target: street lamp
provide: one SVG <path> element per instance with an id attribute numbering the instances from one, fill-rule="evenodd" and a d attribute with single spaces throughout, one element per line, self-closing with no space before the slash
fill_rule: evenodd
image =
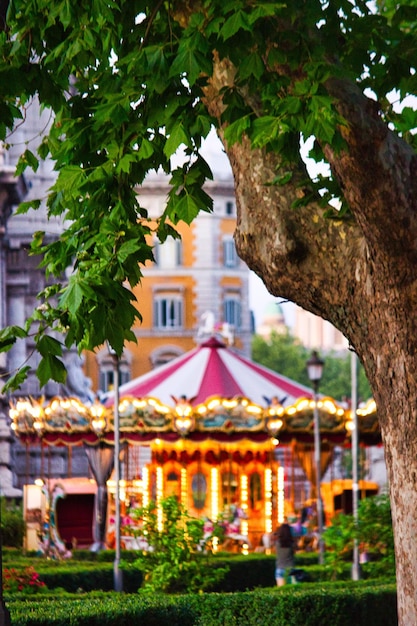
<path id="1" fill-rule="evenodd" d="M 319 564 L 324 564 L 324 555 L 322 535 L 323 533 L 323 506 L 321 496 L 321 453 L 320 430 L 320 424 L 318 406 L 318 390 L 323 371 L 324 361 L 320 359 L 317 352 L 313 351 L 311 356 L 306 365 L 309 379 L 313 385 L 314 395 L 314 453 L 316 473 L 317 510 L 318 526 L 318 540 Z"/>
<path id="2" fill-rule="evenodd" d="M 357 397 L 357 357 L 356 353 L 352 351 L 351 356 L 351 383 L 352 387 L 351 408 L 351 412 L 353 420 L 352 436 L 351 440 L 352 458 L 352 509 L 355 528 L 357 531 L 358 523 L 359 480 L 358 453 L 359 438 L 358 423 L 357 406 L 358 402 Z M 361 576 L 359 557 L 359 548 L 358 539 L 355 537 L 354 542 L 352 572 L 352 580 L 359 580 Z"/>
<path id="3" fill-rule="evenodd" d="M 114 414 L 114 454 L 115 476 L 115 547 L 114 574 L 114 590 L 118 592 L 123 591 L 123 573 L 120 568 L 121 552 L 121 522 L 120 499 L 120 430 L 119 397 L 119 356 L 109 346 L 109 352 L 113 360 L 113 376 L 114 398 L 113 408 Z"/>

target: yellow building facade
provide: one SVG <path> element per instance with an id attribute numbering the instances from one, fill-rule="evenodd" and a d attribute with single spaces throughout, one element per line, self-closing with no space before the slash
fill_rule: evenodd
<path id="1" fill-rule="evenodd" d="M 182 239 L 169 239 L 161 245 L 156 238 L 152 241 L 155 262 L 145 265 L 142 282 L 134 291 L 142 320 L 134 329 L 138 344 L 127 343 L 120 365 L 120 384 L 139 376 L 195 347 L 199 340 L 199 331 L 204 328 L 217 331 L 225 325 L 227 329 L 227 340 L 244 355 L 250 356 L 250 345 L 253 328 L 249 308 L 249 269 L 236 253 L 233 237 L 236 221 L 236 209 L 233 178 L 208 182 L 206 190 L 213 199 L 214 209 L 212 215 L 202 212 L 190 226 L 181 221 L 176 227 Z M 105 393 L 113 388 L 113 364 L 108 349 L 104 347 L 95 353 L 86 354 L 85 373 L 91 379 L 93 390 Z M 168 180 L 164 175 L 154 175 L 138 190 L 139 202 L 147 209 L 150 218 L 156 217 L 164 210 L 169 189 Z"/>

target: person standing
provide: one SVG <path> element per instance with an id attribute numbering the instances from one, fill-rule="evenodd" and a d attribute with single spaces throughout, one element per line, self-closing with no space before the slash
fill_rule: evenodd
<path id="1" fill-rule="evenodd" d="M 284 586 L 286 579 L 286 570 L 294 568 L 294 540 L 290 526 L 285 520 L 275 532 L 274 536 L 276 544 L 276 568 L 275 575 L 277 586 Z"/>

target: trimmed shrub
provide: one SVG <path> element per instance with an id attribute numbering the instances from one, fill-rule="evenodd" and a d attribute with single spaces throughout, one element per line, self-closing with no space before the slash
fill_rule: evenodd
<path id="1" fill-rule="evenodd" d="M 256 626 L 263 624 L 273 626 L 349 626 L 353 623 L 357 626 L 397 626 L 396 592 L 394 584 L 382 585 L 353 582 L 349 584 L 328 583 L 317 585 L 291 585 L 278 589 L 228 594 L 200 594 L 176 596 L 157 594 L 146 596 L 141 595 L 109 594 L 105 596 L 76 596 L 69 598 L 55 597 L 53 603 L 41 597 L 32 598 L 30 603 L 16 598 L 8 603 L 13 626 L 130 626 L 137 623 L 153 626 L 164 624 L 171 626 Z"/>
<path id="2" fill-rule="evenodd" d="M 113 564 L 107 563 L 100 564 L 80 566 L 76 569 L 70 566 L 63 565 L 45 569 L 39 569 L 40 577 L 49 589 L 60 588 L 73 593 L 80 591 L 92 591 L 96 590 L 111 591 L 114 589 L 114 579 Z M 142 584 L 143 575 L 139 568 L 129 567 L 129 569 L 123 571 L 123 590 L 128 593 L 136 593 Z"/>
<path id="3" fill-rule="evenodd" d="M 47 561 L 41 558 L 33 559 L 22 558 L 12 560 L 13 568 L 20 569 L 32 565 L 40 575 L 40 579 L 51 589 L 62 588 L 70 592 L 75 592 L 80 589 L 85 591 L 102 590 L 111 592 L 114 588 L 113 561 L 108 562 L 86 561 L 78 562 L 72 559 L 65 561 Z M 209 563 L 212 568 L 229 569 L 223 581 L 218 584 L 211 590 L 217 592 L 233 592 L 275 587 L 275 560 L 273 556 L 257 555 L 246 556 L 240 555 L 231 556 L 217 555 L 210 558 Z M 143 573 L 139 566 L 122 560 L 121 565 L 123 572 L 123 590 L 128 593 L 135 593 L 142 585 Z M 330 567 L 315 564 L 303 566 L 301 560 L 296 559 L 296 569 L 302 569 L 306 573 L 307 581 L 303 585 L 316 582 L 330 581 L 332 577 L 332 571 Z M 384 568 L 378 569 L 379 563 L 367 563 L 362 566 L 362 579 L 374 579 L 382 577 L 395 581 L 394 575 L 388 578 Z M 351 581 L 351 563 L 344 563 L 338 577 L 339 581 Z"/>
<path id="4" fill-rule="evenodd" d="M 1 517 L 2 545 L 13 548 L 22 548 L 25 531 L 25 523 L 21 506 L 12 506 L 7 504 L 4 498 L 0 497 Z"/>

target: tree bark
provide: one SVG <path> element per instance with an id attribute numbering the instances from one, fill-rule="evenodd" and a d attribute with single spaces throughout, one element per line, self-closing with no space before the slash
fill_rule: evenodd
<path id="1" fill-rule="evenodd" d="M 7 25 L 6 18 L 9 4 L 9 0 L 0 0 L 0 31 L 5 31 L 7 27 Z"/>
<path id="2" fill-rule="evenodd" d="M 323 209 L 315 202 L 294 210 L 291 204 L 304 193 L 305 172 L 302 163 L 295 164 L 291 182 L 284 186 L 267 185 L 283 170 L 280 154 L 252 149 L 248 138 L 228 147 L 221 128 L 219 132 L 230 160 L 235 181 L 238 214 L 235 238 L 239 255 L 261 277 L 271 294 L 286 298 L 330 321 L 345 335 L 363 363 L 376 400 L 386 459 L 395 536 L 399 625 L 417 624 L 417 541 L 417 385 L 417 331 L 414 313 L 417 303 L 415 269 L 417 249 L 417 159 L 411 148 L 388 128 L 380 118 L 376 103 L 367 98 L 349 81 L 331 81 L 327 86 L 347 124 L 342 130 L 348 148 L 338 155 L 327 144 L 323 149 L 342 188 L 354 217 L 349 222 L 323 219 Z M 205 94 L 207 108 L 220 122 L 222 109 L 221 87 L 233 84 L 234 70 L 227 62 L 217 62 L 214 74 Z"/>

